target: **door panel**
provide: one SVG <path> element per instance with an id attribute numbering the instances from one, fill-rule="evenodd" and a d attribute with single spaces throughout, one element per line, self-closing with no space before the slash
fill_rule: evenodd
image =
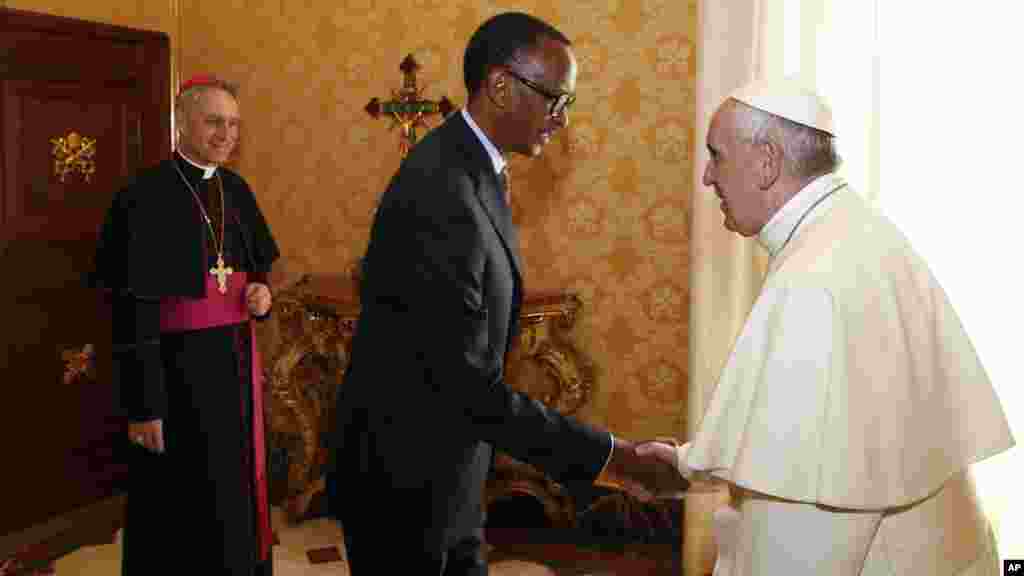
<path id="1" fill-rule="evenodd" d="M 100 294 L 86 288 L 81 279 L 91 267 L 99 226 L 116 190 L 140 168 L 155 163 L 170 155 L 170 87 L 169 42 L 167 35 L 0 8 L 0 316 L 5 326 L 0 335 L 0 452 L 6 456 L 0 481 L 0 563 L 21 545 L 60 542 L 61 551 L 95 539 L 95 526 L 110 526 L 109 518 L 91 523 L 81 512 L 118 497 L 127 471 L 114 452 L 128 424 L 115 415 L 110 362 L 110 317 Z M 61 178 L 58 162 L 71 158 L 70 170 Z"/>
<path id="2" fill-rule="evenodd" d="M 6 162 L 6 193 L 4 226 L 7 234 L 15 234 L 20 238 L 60 239 L 69 240 L 95 237 L 97 222 L 101 221 L 110 199 L 110 193 L 140 164 L 141 156 L 136 138 L 129 138 L 129 134 L 139 131 L 140 119 L 131 104 L 135 96 L 130 88 L 101 86 L 90 82 L 74 84 L 32 80 L 3 82 Z M 91 172 L 87 181 L 81 171 L 70 171 L 62 176 L 57 173 L 53 140 L 70 140 L 72 133 L 91 142 L 89 156 L 83 159 Z"/>

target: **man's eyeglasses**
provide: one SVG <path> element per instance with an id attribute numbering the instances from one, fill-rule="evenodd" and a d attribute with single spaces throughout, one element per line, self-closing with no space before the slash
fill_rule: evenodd
<path id="1" fill-rule="evenodd" d="M 521 76 L 509 68 L 506 68 L 509 74 L 525 85 L 543 96 L 551 102 L 548 113 L 549 117 L 557 117 L 570 108 L 576 100 L 576 95 L 571 93 L 566 92 L 554 93 L 543 87 Z"/>

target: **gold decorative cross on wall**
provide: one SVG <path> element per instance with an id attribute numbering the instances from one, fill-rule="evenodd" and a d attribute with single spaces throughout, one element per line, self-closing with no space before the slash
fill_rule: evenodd
<path id="1" fill-rule="evenodd" d="M 404 77 L 402 89 L 393 91 L 393 99 L 383 102 L 376 98 L 371 99 L 365 109 L 372 117 L 377 118 L 384 115 L 393 119 L 392 129 L 397 125 L 401 130 L 400 153 L 404 157 L 417 139 L 417 128 L 427 127 L 426 118 L 437 113 L 446 118 L 454 109 L 453 103 L 444 96 L 437 102 L 422 98 L 421 89 L 417 87 L 416 74 L 420 66 L 411 53 L 404 58 L 399 67 Z"/>

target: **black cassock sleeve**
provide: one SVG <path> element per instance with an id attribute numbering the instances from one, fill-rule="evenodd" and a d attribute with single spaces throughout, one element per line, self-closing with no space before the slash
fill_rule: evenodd
<path id="1" fill-rule="evenodd" d="M 160 299 L 143 299 L 122 293 L 111 295 L 113 355 L 113 381 L 117 394 L 120 410 L 132 423 L 165 418 L 167 411 L 165 377 L 161 358 L 160 335 Z"/>
<path id="2" fill-rule="evenodd" d="M 250 283 L 261 283 L 270 288 L 268 277 L 274 263 L 280 256 L 279 248 L 273 236 L 251 188 L 240 176 L 228 170 L 222 170 L 225 185 L 233 191 L 232 198 L 234 205 L 228 209 L 228 218 L 238 226 L 243 246 Z M 255 321 L 264 321 L 269 318 L 273 309 L 273 293 L 271 307 L 264 316 L 252 315 Z"/>

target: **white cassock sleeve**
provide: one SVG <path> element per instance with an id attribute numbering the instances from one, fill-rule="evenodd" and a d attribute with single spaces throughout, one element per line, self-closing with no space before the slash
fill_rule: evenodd
<path id="1" fill-rule="evenodd" d="M 741 511 L 725 505 L 715 511 L 713 517 L 713 532 L 718 552 L 713 576 L 773 576 L 777 574 L 792 576 L 827 574 L 838 576 L 859 576 L 882 517 L 882 512 L 846 511 L 819 507 L 812 504 L 750 499 L 741 504 Z M 709 475 L 686 466 L 686 456 L 691 444 L 687 443 L 676 448 L 677 467 L 681 475 L 691 481 L 696 491 L 711 490 L 722 482 Z"/>
<path id="2" fill-rule="evenodd" d="M 755 307 L 719 384 L 709 417 L 697 439 L 701 452 L 694 452 L 691 442 L 677 449 L 677 469 L 692 482 L 711 481 L 712 475 L 745 488 L 784 497 L 787 493 L 812 494 L 817 483 L 815 459 L 823 427 L 827 427 L 828 381 L 834 345 L 832 298 L 825 289 L 767 289 Z M 738 511 L 728 506 L 715 511 L 713 528 L 719 553 L 714 576 L 805 575 L 858 576 L 882 515 L 881 511 L 859 512 L 819 507 L 811 503 L 749 498 L 742 502 Z"/>
<path id="3" fill-rule="evenodd" d="M 831 427 L 844 425 L 829 416 L 832 405 L 842 401 L 841 394 L 833 394 L 831 378 L 834 344 L 833 301 L 828 290 L 812 288 L 768 287 L 760 295 L 728 359 L 699 429 L 685 457 L 686 468 L 709 474 L 744 488 L 790 500 L 817 502 L 821 487 L 842 479 L 821 477 L 823 439 L 834 432 Z"/>
<path id="4" fill-rule="evenodd" d="M 686 466 L 686 456 L 693 442 L 688 442 L 676 447 L 676 466 L 681 476 L 690 480 L 693 475 L 693 470 Z"/>
<path id="5" fill-rule="evenodd" d="M 691 482 L 690 488 L 686 491 L 689 493 L 706 492 L 714 492 L 727 490 L 726 483 L 720 479 L 713 476 L 703 471 L 693 469 L 687 466 L 687 455 L 692 445 L 692 442 L 688 442 L 675 447 L 676 455 L 676 460 L 675 465 L 681 476 Z"/>

